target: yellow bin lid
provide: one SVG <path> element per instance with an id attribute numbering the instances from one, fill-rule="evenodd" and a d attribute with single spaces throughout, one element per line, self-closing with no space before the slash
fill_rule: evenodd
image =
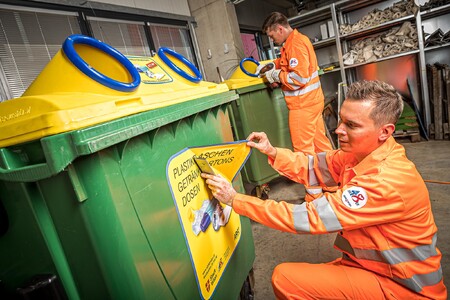
<path id="1" fill-rule="evenodd" d="M 0 148 L 34 140 L 50 135 L 82 128 L 137 113 L 229 91 L 227 84 L 219 84 L 203 81 L 200 72 L 187 59 L 168 48 L 159 49 L 158 54 L 153 57 L 126 57 L 110 46 L 92 38 L 81 35 L 74 35 L 67 38 L 63 46 L 21 97 L 0 103 Z M 69 47 L 64 48 L 70 39 Z"/>
<path id="2" fill-rule="evenodd" d="M 244 58 L 240 63 L 238 67 L 230 77 L 230 78 L 223 82 L 227 85 L 230 90 L 234 90 L 250 86 L 261 84 L 268 81 L 264 78 L 260 78 L 254 75 L 256 71 L 258 64 L 267 64 L 273 60 L 269 60 L 258 62 L 253 59 L 248 58 Z"/>

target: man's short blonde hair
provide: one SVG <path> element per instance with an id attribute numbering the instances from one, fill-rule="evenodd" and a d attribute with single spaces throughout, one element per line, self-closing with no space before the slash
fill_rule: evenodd
<path id="1" fill-rule="evenodd" d="M 403 103 L 402 96 L 397 92 L 393 86 L 381 81 L 367 81 L 354 82 L 349 88 L 346 97 L 346 101 L 370 101 L 374 104 L 371 112 L 369 116 L 375 123 L 376 125 L 381 126 L 387 124 L 396 124 L 403 111 Z"/>

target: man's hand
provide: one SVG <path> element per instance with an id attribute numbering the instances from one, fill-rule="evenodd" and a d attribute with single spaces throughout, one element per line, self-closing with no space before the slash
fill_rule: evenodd
<path id="1" fill-rule="evenodd" d="M 260 78 L 264 76 L 264 72 L 265 74 L 268 70 L 273 69 L 275 68 L 275 64 L 272 62 L 270 62 L 266 64 L 260 64 L 258 65 L 254 74 L 259 76 Z"/>
<path id="2" fill-rule="evenodd" d="M 231 207 L 234 198 L 237 193 L 229 182 L 224 178 L 220 175 L 213 175 L 205 173 L 201 173 L 201 177 L 206 179 L 206 183 L 211 190 L 214 197 L 221 202 Z"/>
<path id="3" fill-rule="evenodd" d="M 281 71 L 282 70 L 273 68 L 268 71 L 264 73 L 264 75 L 271 84 L 276 83 L 280 83 L 280 80 L 279 75 Z"/>
<path id="4" fill-rule="evenodd" d="M 273 83 L 272 83 L 269 85 L 271 89 L 275 89 L 280 87 L 280 83 L 275 82 Z"/>
<path id="5" fill-rule="evenodd" d="M 263 64 L 259 64 L 256 69 L 254 73 L 254 74 L 259 76 L 260 78 L 261 76 L 260 71 L 267 65 Z"/>
<path id="6" fill-rule="evenodd" d="M 267 136 L 264 132 L 252 132 L 247 138 L 248 142 L 247 143 L 248 146 L 258 149 L 261 153 L 265 154 L 270 157 L 270 158 L 275 159 L 277 152 L 276 148 L 272 146 Z"/>

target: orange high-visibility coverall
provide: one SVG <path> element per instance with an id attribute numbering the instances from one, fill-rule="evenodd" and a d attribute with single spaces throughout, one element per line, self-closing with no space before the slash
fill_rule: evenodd
<path id="1" fill-rule="evenodd" d="M 276 159 L 269 161 L 277 171 L 295 181 L 315 186 L 320 190 L 321 186 L 338 184 L 339 188 L 335 193 L 324 193 L 312 202 L 305 202 L 300 205 L 259 199 L 237 193 L 232 205 L 236 212 L 272 228 L 293 233 L 316 234 L 338 232 L 334 247 L 343 253 L 343 258 L 328 264 L 314 264 L 299 263 L 281 264 L 275 270 L 272 277 L 274 291 L 278 299 L 446 299 L 447 291 L 444 285 L 441 266 L 441 253 L 436 247 L 437 231 L 432 212 L 428 192 L 424 182 L 414 165 L 406 157 L 404 148 L 391 137 L 362 161 L 358 163 L 351 154 L 338 150 L 311 155 L 278 148 Z"/>
<path id="2" fill-rule="evenodd" d="M 318 73 L 318 65 L 316 55 L 313 47 L 308 37 L 300 33 L 295 28 L 285 42 L 281 50 L 281 57 L 274 61 L 277 69 L 281 69 L 279 76 L 282 87 L 289 112 L 289 127 L 294 151 L 301 151 L 312 154 L 312 153 L 326 151 L 332 149 L 330 142 L 326 136 L 322 114 L 324 107 L 324 96 L 320 84 Z"/>

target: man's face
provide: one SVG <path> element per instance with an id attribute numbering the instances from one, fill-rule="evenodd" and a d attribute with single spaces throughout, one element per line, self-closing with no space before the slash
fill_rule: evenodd
<path id="1" fill-rule="evenodd" d="M 285 41 L 284 33 L 283 28 L 281 25 L 273 25 L 273 26 L 269 28 L 266 32 L 267 36 L 272 39 L 274 43 L 281 46 Z"/>
<path id="2" fill-rule="evenodd" d="M 382 129 L 380 126 L 376 126 L 373 120 L 369 116 L 370 113 L 373 107 L 373 103 L 370 101 L 358 101 L 347 99 L 343 103 L 340 113 L 341 122 L 335 131 L 338 136 L 341 150 L 345 152 L 353 153 L 359 162 L 382 144 L 379 138 L 382 133 Z"/>

